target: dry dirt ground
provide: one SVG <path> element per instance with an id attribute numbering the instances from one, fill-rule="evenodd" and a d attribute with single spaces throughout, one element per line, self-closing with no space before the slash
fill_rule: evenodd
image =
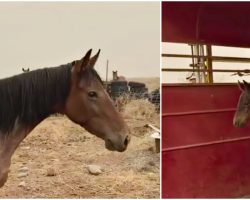
<path id="1" fill-rule="evenodd" d="M 8 180 L 3 188 L 0 188 L 0 198 L 160 198 L 160 178 L 159 174 L 160 158 L 160 154 L 155 152 L 154 140 L 150 136 L 152 130 L 143 126 L 149 122 L 159 127 L 159 114 L 154 111 L 154 106 L 145 100 L 134 100 L 126 105 L 123 113 L 124 117 L 132 131 L 132 139 L 127 151 L 122 153 L 116 152 L 111 152 L 105 149 L 103 141 L 90 134 L 79 126 L 73 123 L 64 116 L 53 116 L 48 118 L 33 130 L 27 138 L 23 141 L 14 154 Z M 86 167 L 91 164 L 95 164 L 101 166 L 104 171 L 98 175 L 91 175 Z M 21 174 L 19 170 L 24 167 L 28 170 L 28 175 L 24 177 L 17 177 Z"/>

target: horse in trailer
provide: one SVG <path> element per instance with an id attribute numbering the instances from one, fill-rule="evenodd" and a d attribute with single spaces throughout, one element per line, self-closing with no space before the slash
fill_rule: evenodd
<path id="1" fill-rule="evenodd" d="M 25 137 L 42 121 L 50 115 L 54 113 L 59 113 L 67 115 L 69 119 L 78 124 L 93 134 L 105 141 L 105 146 L 108 150 L 121 152 L 125 151 L 130 140 L 129 131 L 128 127 L 119 113 L 116 109 L 111 99 L 104 88 L 100 77 L 94 68 L 94 66 L 98 58 L 100 50 L 92 58 L 90 49 L 83 58 L 61 66 L 50 68 L 40 69 L 24 73 L 8 78 L 0 80 L 0 188 L 4 185 L 7 179 L 12 156 L 18 146 Z"/>
<path id="2" fill-rule="evenodd" d="M 246 126 L 250 119 L 250 84 L 243 80 L 243 83 L 239 82 L 238 83 L 239 88 L 242 92 L 239 99 L 236 111 L 234 117 L 233 122 L 234 126 L 239 128 L 242 127 Z"/>

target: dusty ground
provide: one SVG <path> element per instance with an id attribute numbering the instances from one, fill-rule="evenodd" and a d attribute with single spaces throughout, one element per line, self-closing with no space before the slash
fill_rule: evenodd
<path id="1" fill-rule="evenodd" d="M 105 149 L 103 141 L 93 136 L 77 125 L 73 123 L 64 116 L 51 117 L 47 119 L 36 128 L 21 144 L 13 157 L 9 178 L 4 187 L 0 189 L 0 197 L 3 198 L 159 198 L 160 194 L 160 179 L 159 172 L 160 154 L 154 152 L 154 140 L 148 136 L 153 132 L 148 128 L 143 127 L 147 123 L 151 123 L 159 127 L 159 115 L 153 111 L 153 107 L 147 102 L 140 100 L 138 102 L 132 101 L 126 106 L 123 114 L 132 131 L 132 139 L 127 151 L 123 153 L 111 152 Z M 89 174 L 86 166 L 90 164 L 96 164 L 102 167 L 104 172 L 96 176 Z M 24 177 L 18 177 L 19 171 L 23 166 L 28 167 L 28 175 Z M 48 170 L 55 170 L 54 176 L 48 176 Z M 25 186 L 18 186 L 21 182 Z M 140 105 L 139 110 L 134 108 Z"/>

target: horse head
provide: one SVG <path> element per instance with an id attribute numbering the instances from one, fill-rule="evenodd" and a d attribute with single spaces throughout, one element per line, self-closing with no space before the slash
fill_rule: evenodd
<path id="1" fill-rule="evenodd" d="M 250 84 L 243 80 L 243 83 L 239 82 L 238 81 L 238 85 L 240 89 L 242 92 L 239 99 L 236 112 L 234 116 L 233 123 L 235 127 L 243 127 L 249 122 L 250 118 Z"/>
<path id="2" fill-rule="evenodd" d="M 67 98 L 65 106 L 65 113 L 71 120 L 85 128 L 89 132 L 104 140 L 105 141 L 105 145 L 108 150 L 115 150 L 120 152 L 125 151 L 130 140 L 129 130 L 125 122 L 120 114 L 115 107 L 113 102 L 106 91 L 102 83 L 101 79 L 95 70 L 94 66 L 99 56 L 100 49 L 97 54 L 91 57 L 91 50 L 89 50 L 83 58 L 72 62 L 71 79 L 71 86 L 68 98 Z"/>

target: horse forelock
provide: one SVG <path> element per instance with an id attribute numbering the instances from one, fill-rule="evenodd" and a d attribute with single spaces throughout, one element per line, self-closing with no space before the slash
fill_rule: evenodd
<path id="1" fill-rule="evenodd" d="M 15 125 L 16 118 L 20 123 L 26 126 L 39 122 L 48 116 L 53 112 L 53 106 L 58 103 L 64 104 L 69 93 L 70 88 L 71 72 L 72 64 L 66 64 L 58 67 L 48 68 L 35 70 L 8 78 L 0 80 L 0 132 L 3 133 L 11 132 Z"/>

